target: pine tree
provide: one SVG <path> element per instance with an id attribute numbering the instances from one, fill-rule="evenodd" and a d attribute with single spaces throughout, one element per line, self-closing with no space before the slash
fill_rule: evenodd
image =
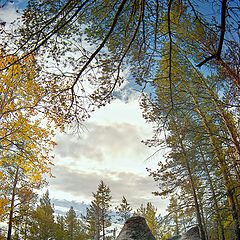
<path id="1" fill-rule="evenodd" d="M 49 192 L 47 191 L 42 197 L 40 200 L 40 204 L 37 207 L 33 215 L 33 225 L 31 229 L 32 234 L 31 235 L 30 239 L 37 240 L 42 239 L 40 240 L 45 240 L 54 239 L 55 229 L 54 214 L 53 216 L 54 210 L 53 206 L 51 203 L 49 196 Z"/>
<path id="2" fill-rule="evenodd" d="M 156 213 L 157 215 L 157 209 L 152 203 L 148 202 L 146 207 L 145 208 L 142 204 L 135 214 L 144 217 L 150 229 L 155 237 L 157 237 L 159 232 L 160 225 Z"/>
<path id="3" fill-rule="evenodd" d="M 111 191 L 109 187 L 105 185 L 103 181 L 100 181 L 100 183 L 96 192 L 97 193 L 93 193 L 94 200 L 92 201 L 90 206 L 87 210 L 87 214 L 86 218 L 88 235 L 93 237 L 94 239 L 98 240 L 100 239 L 105 240 L 106 238 L 106 227 L 111 226 L 109 213 L 110 203 L 112 196 L 110 195 Z"/>
<path id="4" fill-rule="evenodd" d="M 92 201 L 90 206 L 91 207 L 87 208 L 87 212 L 85 220 L 86 224 L 87 232 L 88 237 L 92 239 L 99 239 L 100 237 L 100 228 L 99 211 L 99 207 L 95 205 L 93 201 Z"/>
<path id="5" fill-rule="evenodd" d="M 110 203 L 112 196 L 110 195 L 111 191 L 109 187 L 106 185 L 105 185 L 103 181 L 100 181 L 96 194 L 93 194 L 93 195 L 98 203 L 99 203 L 100 211 L 100 218 L 102 229 L 102 239 L 105 240 L 105 236 L 106 230 L 105 228 L 111 225 L 110 220 L 109 211 L 110 205 L 111 207 Z"/>
<path id="6" fill-rule="evenodd" d="M 65 229 L 65 221 L 64 216 L 60 216 L 58 215 L 56 219 L 55 235 L 56 240 L 65 240 L 66 238 L 66 234 L 67 236 Z"/>
<path id="7" fill-rule="evenodd" d="M 78 223 L 78 221 L 76 216 L 76 212 L 74 210 L 72 206 L 71 206 L 69 210 L 66 214 L 65 221 L 67 236 L 68 239 L 70 240 L 74 240 L 77 234 L 76 233 L 78 226 L 79 228 Z"/>
<path id="8" fill-rule="evenodd" d="M 122 199 L 122 203 L 120 203 L 120 205 L 115 208 L 120 217 L 120 220 L 125 222 L 131 215 L 132 207 L 131 209 L 130 205 L 127 201 L 125 197 L 123 195 Z"/>

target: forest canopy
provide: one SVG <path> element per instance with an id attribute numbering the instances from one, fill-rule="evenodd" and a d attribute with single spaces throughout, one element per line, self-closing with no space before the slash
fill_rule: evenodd
<path id="1" fill-rule="evenodd" d="M 18 22 L 13 24 L 13 29 L 1 21 L 1 34 L 0 71 L 1 81 L 1 146 L 4 150 L 0 165 L 1 171 L 0 178 L 9 183 L 2 190 L 0 212 L 9 217 L 9 230 L 11 227 L 15 202 L 22 197 L 17 190 L 26 179 L 31 178 L 34 184 L 29 187 L 29 191 L 40 187 L 43 181 L 43 174 L 49 171 L 50 153 L 54 143 L 50 138 L 55 134 L 51 127 L 64 129 L 68 125 L 81 126 L 96 108 L 104 106 L 113 100 L 115 92 L 121 90 L 121 86 L 124 82 L 137 83 L 142 94 L 140 104 L 143 111 L 143 117 L 154 125 L 154 136 L 145 142 L 149 146 L 166 147 L 171 150 L 165 157 L 165 161 L 159 161 L 159 169 L 148 169 L 149 173 L 159 185 L 159 191 L 154 194 L 170 197 L 172 209 L 169 209 L 169 217 L 176 227 L 176 235 L 180 230 L 185 213 L 189 221 L 198 225 L 201 239 L 205 240 L 215 236 L 219 239 L 240 239 L 240 170 L 239 103 L 240 73 L 239 16 L 240 6 L 238 0 L 171 0 L 167 1 L 153 0 L 98 0 L 69 0 L 65 1 L 37 0 L 30 0 Z M 37 118 L 43 118 L 48 122 L 47 129 L 42 130 L 41 120 Z M 34 167 L 23 165 L 22 158 L 30 160 Z M 35 166 L 40 169 L 40 175 L 36 175 Z M 30 150 L 35 152 L 33 159 Z M 189 209 L 189 202 L 193 207 Z M 43 134 L 39 137 L 41 130 Z"/>
<path id="2" fill-rule="evenodd" d="M 239 49 L 238 38 L 238 1 L 160 1 L 153 0 L 149 1 L 138 0 L 132 1 L 90 1 L 29 1 L 23 14 L 22 23 L 15 33 L 10 49 L 8 41 L 5 36 L 10 33 L 3 30 L 2 37 L 3 44 L 13 55 L 25 51 L 23 58 L 29 54 L 37 54 L 42 67 L 41 75 L 50 94 L 48 101 L 51 113 L 59 116 L 66 121 L 79 120 L 84 120 L 89 117 L 89 113 L 95 108 L 107 104 L 112 98 L 112 93 L 123 81 L 122 71 L 128 69 L 128 78 L 141 84 L 143 89 L 148 84 L 155 86 L 154 79 L 157 74 L 160 65 L 159 60 L 165 58 L 168 63 L 168 72 L 166 76 L 169 80 L 169 92 L 172 97 L 172 62 L 174 48 L 184 57 L 188 58 L 201 72 L 221 71 L 225 76 L 233 92 L 239 89 L 239 67 L 238 54 Z"/>

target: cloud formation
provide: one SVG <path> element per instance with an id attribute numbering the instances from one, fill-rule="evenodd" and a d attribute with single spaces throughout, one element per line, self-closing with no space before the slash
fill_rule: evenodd
<path id="1" fill-rule="evenodd" d="M 88 130 L 81 138 L 74 136 L 68 135 L 60 136 L 57 140 L 58 145 L 56 148 L 56 153 L 62 158 L 69 157 L 76 160 L 80 160 L 84 158 L 95 161 L 102 161 L 107 158 L 119 158 L 122 156 L 133 156 L 137 154 L 140 155 L 145 153 L 144 147 L 141 143 L 142 137 L 140 128 L 128 123 L 116 123 L 111 125 L 107 125 L 93 124 L 94 123 L 86 125 Z"/>
<path id="2" fill-rule="evenodd" d="M 115 205 L 119 203 L 124 195 L 133 208 L 138 208 L 141 204 L 145 204 L 150 201 L 157 206 L 160 211 L 165 208 L 166 203 L 158 197 L 154 197 L 151 193 L 152 191 L 157 190 L 156 185 L 151 177 L 146 176 L 142 176 L 132 172 L 119 172 L 115 171 L 97 172 L 89 172 L 77 170 L 73 170 L 68 167 L 62 166 L 58 166 L 53 169 L 56 177 L 50 181 L 50 184 L 54 189 L 69 193 L 74 196 L 78 196 L 79 198 L 88 199 L 90 203 L 92 197 L 92 193 L 96 191 L 99 183 L 102 179 L 105 184 L 109 186 L 111 190 L 113 198 L 113 204 Z"/>
<path id="3" fill-rule="evenodd" d="M 157 190 L 156 184 L 152 178 L 147 176 L 146 167 L 151 167 L 156 165 L 156 159 L 150 162 L 144 161 L 157 150 L 146 146 L 140 142 L 151 136 L 151 126 L 146 124 L 141 115 L 141 112 L 138 107 L 138 101 L 136 100 L 125 103 L 117 100 L 99 111 L 95 112 L 91 121 L 86 123 L 86 131 L 79 136 L 67 135 L 59 135 L 56 140 L 58 145 L 55 151 L 56 155 L 55 167 L 53 169 L 53 174 L 57 177 L 50 180 L 50 194 L 57 198 L 80 201 L 85 201 L 89 203 L 92 199 L 92 193 L 96 191 L 101 179 L 110 187 L 113 196 L 112 205 L 115 206 L 120 203 L 123 195 L 125 196 L 133 208 L 136 209 L 142 204 L 146 205 L 147 202 L 152 202 L 158 209 L 161 213 L 166 207 L 167 201 L 163 201 L 160 197 L 156 197 L 151 193 Z"/>

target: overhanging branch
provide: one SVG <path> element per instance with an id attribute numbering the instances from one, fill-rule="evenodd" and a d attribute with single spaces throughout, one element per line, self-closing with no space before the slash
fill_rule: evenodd
<path id="1" fill-rule="evenodd" d="M 227 6 L 227 0 L 222 0 L 221 15 L 221 23 L 220 28 L 221 32 L 219 41 L 218 48 L 216 52 L 210 56 L 205 58 L 203 61 L 198 64 L 197 63 L 197 67 L 200 67 L 209 61 L 213 59 L 219 60 L 221 59 L 221 55 L 224 41 L 226 28 L 226 24 Z"/>

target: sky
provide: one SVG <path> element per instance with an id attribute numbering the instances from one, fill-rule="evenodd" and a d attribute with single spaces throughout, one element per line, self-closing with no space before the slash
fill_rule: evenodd
<path id="1" fill-rule="evenodd" d="M 50 197 L 69 200 L 82 201 L 89 203 L 92 199 L 92 193 L 96 191 L 100 180 L 110 187 L 112 196 L 112 204 L 116 206 L 121 200 L 123 195 L 127 198 L 128 202 L 136 209 L 142 204 L 146 205 L 147 202 L 151 202 L 157 207 L 159 212 L 164 213 L 167 204 L 167 200 L 163 200 L 159 197 L 156 197 L 151 193 L 158 190 L 155 182 L 148 174 L 145 167 L 156 169 L 158 160 L 162 159 L 163 151 L 148 159 L 158 149 L 146 147 L 141 141 L 151 137 L 152 135 L 152 126 L 146 123 L 142 116 L 138 102 L 139 98 L 137 94 L 132 94 L 135 95 L 126 102 L 120 99 L 116 99 L 110 104 L 103 108 L 97 110 L 92 116 L 84 125 L 83 131 L 80 135 L 62 134 L 58 134 L 56 138 L 57 146 L 55 150 L 55 165 L 52 170 L 56 178 L 50 179 L 48 188 L 50 192 Z"/>
<path id="2" fill-rule="evenodd" d="M 121 94 L 110 104 L 103 108 L 98 109 L 93 113 L 91 118 L 84 124 L 82 133 L 78 135 L 59 133 L 56 137 L 57 146 L 54 151 L 55 158 L 52 172 L 55 177 L 50 179 L 48 187 L 51 198 L 62 199 L 90 203 L 93 198 L 92 193 L 96 191 L 101 180 L 110 187 L 112 196 L 112 205 L 115 206 L 121 202 L 122 196 L 125 196 L 128 201 L 134 209 L 138 208 L 142 204 L 146 205 L 147 202 L 151 202 L 158 208 L 158 212 L 163 213 L 167 205 L 167 201 L 153 195 L 152 192 L 158 190 L 155 182 L 148 174 L 145 167 L 156 169 L 158 161 L 163 159 L 164 152 L 161 152 L 148 159 L 157 149 L 147 147 L 141 141 L 152 137 L 152 126 L 146 123 L 142 116 L 139 104 L 139 94 L 124 85 L 124 89 L 127 95 Z M 0 16 L 1 20 L 10 23 L 20 14 L 16 12 L 16 3 L 9 3 L 7 6 L 0 9 Z M 25 1 L 18 1 L 20 3 Z"/>

